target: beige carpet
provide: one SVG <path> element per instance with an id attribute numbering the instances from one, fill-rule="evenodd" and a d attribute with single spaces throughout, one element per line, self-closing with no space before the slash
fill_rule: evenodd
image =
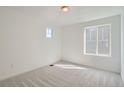
<path id="1" fill-rule="evenodd" d="M 119 74 L 105 71 L 100 70 L 91 68 L 84 66 L 76 65 L 71 63 L 65 62 L 60 62 L 58 63 L 57 63 L 53 66 L 48 66 L 37 69 L 30 72 L 25 73 L 11 78 L 5 80 L 0 82 L 0 86 L 3 87 L 120 87 L 124 86 L 124 84 L 122 82 L 121 76 Z"/>

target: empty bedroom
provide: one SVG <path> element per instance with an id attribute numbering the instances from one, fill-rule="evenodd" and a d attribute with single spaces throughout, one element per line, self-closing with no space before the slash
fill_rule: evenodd
<path id="1" fill-rule="evenodd" d="M 124 34 L 124 6 L 0 6 L 0 87 L 124 87 Z"/>

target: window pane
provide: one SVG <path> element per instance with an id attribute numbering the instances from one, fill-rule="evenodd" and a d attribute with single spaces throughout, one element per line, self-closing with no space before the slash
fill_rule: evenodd
<path id="1" fill-rule="evenodd" d="M 86 31 L 86 40 L 96 40 L 96 38 L 97 28 L 95 27 L 90 27 L 92 28 L 87 28 Z"/>
<path id="2" fill-rule="evenodd" d="M 97 28 L 95 27 L 90 27 L 92 28 L 87 28 L 86 31 L 86 53 L 91 54 L 96 54 L 96 48 L 97 40 L 96 42 L 97 38 Z"/>
<path id="3" fill-rule="evenodd" d="M 103 35 L 104 33 L 104 40 L 108 40 L 109 42 L 110 38 L 110 26 L 108 25 L 104 27 L 106 28 L 105 29 Z"/>
<path id="4" fill-rule="evenodd" d="M 86 32 L 86 40 L 90 40 L 90 30 L 87 29 Z"/>
<path id="5" fill-rule="evenodd" d="M 110 36 L 110 25 L 107 25 L 103 26 L 99 26 L 98 29 L 98 39 L 101 40 L 109 40 Z"/>
<path id="6" fill-rule="evenodd" d="M 97 38 L 97 29 L 94 29 L 94 31 L 91 31 L 91 40 L 96 40 Z"/>
<path id="7" fill-rule="evenodd" d="M 98 54 L 109 55 L 110 47 L 110 25 L 106 25 L 104 26 L 99 26 L 98 29 Z"/>
<path id="8" fill-rule="evenodd" d="M 98 41 L 98 54 L 109 55 L 109 42 L 107 41 Z"/>
<path id="9" fill-rule="evenodd" d="M 52 38 L 52 29 L 48 28 L 46 30 L 46 38 Z"/>
<path id="10" fill-rule="evenodd" d="M 96 41 L 87 41 L 86 44 L 86 53 L 92 54 L 96 54 Z"/>

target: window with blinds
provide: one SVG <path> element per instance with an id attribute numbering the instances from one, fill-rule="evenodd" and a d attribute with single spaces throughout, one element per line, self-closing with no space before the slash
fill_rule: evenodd
<path id="1" fill-rule="evenodd" d="M 111 24 L 105 24 L 103 25 L 93 26 L 85 27 L 84 30 L 84 54 L 89 55 L 104 56 L 111 56 Z"/>

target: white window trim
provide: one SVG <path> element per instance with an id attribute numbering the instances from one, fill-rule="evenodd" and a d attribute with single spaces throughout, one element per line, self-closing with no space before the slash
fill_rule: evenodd
<path id="1" fill-rule="evenodd" d="M 111 51 L 112 53 L 111 49 L 112 51 L 111 44 L 111 24 L 104 24 L 102 25 L 98 25 L 92 26 L 84 27 L 83 32 L 84 30 L 84 48 L 83 52 L 84 50 L 84 55 L 87 55 L 98 56 L 111 57 L 112 57 L 111 53 L 112 55 Z M 109 54 L 108 55 L 106 54 L 98 54 L 98 27 L 101 26 L 105 26 L 108 25 L 110 26 L 110 36 L 109 41 L 110 39 L 109 46 Z M 86 53 L 86 30 L 87 28 L 91 28 L 92 27 L 96 27 L 97 29 L 97 42 L 96 49 L 96 53 Z"/>

